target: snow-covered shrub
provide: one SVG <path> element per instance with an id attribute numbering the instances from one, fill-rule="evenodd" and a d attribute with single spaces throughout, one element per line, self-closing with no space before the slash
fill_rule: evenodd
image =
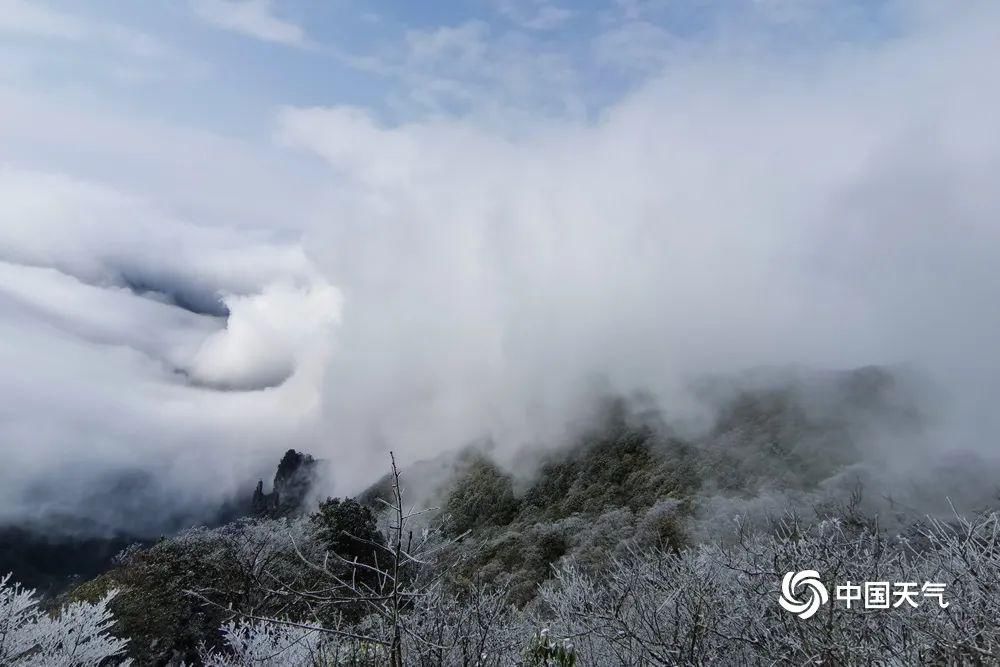
<path id="1" fill-rule="evenodd" d="M 307 519 L 247 520 L 234 522 L 218 528 L 193 528 L 141 550 L 133 550 L 126 555 L 119 567 L 77 588 L 72 594 L 74 599 L 95 601 L 114 588 L 122 591 L 111 604 L 120 631 L 130 639 L 129 653 L 139 664 L 155 664 L 174 659 L 196 660 L 201 643 L 217 646 L 221 641 L 219 626 L 233 617 L 233 610 L 253 610 L 260 616 L 297 615 L 305 613 L 306 604 L 287 599 L 280 590 L 280 582 L 300 581 L 309 574 L 296 553 L 296 548 L 307 554 L 318 554 Z"/>
<path id="2" fill-rule="evenodd" d="M 276 621 L 228 622 L 221 628 L 227 647 L 226 651 L 203 651 L 202 660 L 206 667 L 333 667 L 339 665 L 363 666 L 384 664 L 386 657 L 385 647 L 366 642 L 338 636 L 317 625 Z"/>
<path id="3" fill-rule="evenodd" d="M 802 664 L 820 662 L 827 664 L 893 664 L 994 662 L 1000 659 L 1000 533 L 1000 519 L 994 513 L 970 521 L 957 517 L 952 523 L 930 521 L 907 537 L 888 538 L 876 530 L 829 519 L 809 525 L 791 521 L 780 534 L 741 534 L 735 545 L 707 544 L 680 552 L 636 551 L 618 561 L 602 576 L 589 575 L 567 563 L 557 569 L 555 579 L 541 587 L 536 622 L 549 624 L 554 637 L 573 637 L 583 664 Z M 841 604 L 826 604 L 814 617 L 803 620 L 777 605 L 783 574 L 804 569 L 817 569 L 830 586 L 847 582 L 939 582 L 947 585 L 947 609 L 934 602 L 894 609 L 847 609 Z"/>
<path id="4" fill-rule="evenodd" d="M 473 585 L 458 593 L 446 590 L 443 586 L 436 584 L 425 589 L 415 601 L 403 641 L 407 663 L 429 667 L 439 665 L 474 665 L 478 667 L 496 667 L 515 664 L 524 646 L 530 627 L 522 613 L 512 605 L 506 587 L 491 587 L 483 585 Z"/>
<path id="5" fill-rule="evenodd" d="M 575 647 L 569 639 L 558 641 L 550 638 L 548 628 L 544 628 L 537 633 L 533 637 L 527 651 L 527 664 L 536 667 L 573 667 L 576 663 L 576 656 Z"/>
<path id="6" fill-rule="evenodd" d="M 0 577 L 0 665 L 8 666 L 67 667 L 89 667 L 122 655 L 128 642 L 107 634 L 114 621 L 107 604 L 116 596 L 114 590 L 95 603 L 73 602 L 66 605 L 53 617 L 42 611 L 33 590 L 25 589 L 16 583 L 11 583 L 11 575 Z M 129 664 L 126 659 L 117 664 Z"/>
<path id="7" fill-rule="evenodd" d="M 683 549 L 644 548 L 635 541 L 602 572 L 576 566 L 571 557 L 556 564 L 553 579 L 541 586 L 536 600 L 523 610 L 511 604 L 510 587 L 445 581 L 447 573 L 429 566 L 407 582 L 401 605 L 386 608 L 387 599 L 371 601 L 381 607 L 358 623 L 324 623 L 322 629 L 305 621 L 257 622 L 223 626 L 227 649 L 211 655 L 214 665 L 290 665 L 397 664 L 425 666 L 475 665 L 482 667 L 534 664 L 659 665 L 734 664 L 845 664 L 994 663 L 1000 653 L 1000 517 L 991 513 L 969 521 L 957 516 L 949 522 L 926 520 L 899 536 L 885 535 L 874 522 L 824 518 L 806 523 L 789 516 L 776 532 L 738 530 L 733 540 Z M 935 602 L 886 610 L 847 608 L 832 601 L 836 584 L 867 581 L 938 582 L 947 585 L 946 608 Z M 784 573 L 815 568 L 830 587 L 831 600 L 813 618 L 802 619 L 777 604 Z M 398 654 L 387 653 L 398 636 Z M 544 635 L 534 633 L 537 627 L 549 628 Z"/>

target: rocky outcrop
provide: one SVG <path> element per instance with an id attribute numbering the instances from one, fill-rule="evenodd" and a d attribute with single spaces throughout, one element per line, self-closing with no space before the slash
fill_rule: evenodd
<path id="1" fill-rule="evenodd" d="M 309 455 L 290 449 L 285 454 L 280 462 L 273 481 L 273 488 L 270 494 L 263 491 L 263 480 L 259 480 L 252 497 L 251 504 L 253 516 L 262 517 L 276 517 L 294 515 L 302 509 L 318 473 L 318 461 Z"/>

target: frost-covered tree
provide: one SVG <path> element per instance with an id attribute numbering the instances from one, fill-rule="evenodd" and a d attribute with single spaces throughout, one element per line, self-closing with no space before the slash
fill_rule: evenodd
<path id="1" fill-rule="evenodd" d="M 55 615 L 50 615 L 41 610 L 33 591 L 11 582 L 12 575 L 0 576 L 0 665 L 50 667 L 89 667 L 120 656 L 124 653 L 127 642 L 108 634 L 114 620 L 107 606 L 116 594 L 113 590 L 96 603 L 74 602 L 67 604 Z M 129 660 L 122 660 L 117 664 L 128 664 Z"/>
<path id="2" fill-rule="evenodd" d="M 371 612 L 359 622 L 312 623 L 306 620 L 257 619 L 223 627 L 228 647 L 210 665 L 278 665 L 399 664 L 425 666 L 498 666 L 531 664 L 658 665 L 744 664 L 992 664 L 1000 661 L 1000 516 L 993 514 L 944 521 L 927 519 L 899 535 L 887 535 L 874 523 L 850 514 L 807 522 L 790 515 L 772 532 L 752 532 L 742 524 L 730 543 L 707 543 L 684 549 L 646 547 L 636 540 L 602 572 L 578 567 L 571 560 L 560 562 L 534 602 L 521 610 L 510 603 L 507 587 L 478 582 L 448 583 L 432 560 L 421 560 L 426 567 L 413 578 L 385 578 L 386 588 L 367 592 Z M 780 607 L 778 600 L 783 574 L 806 568 L 819 570 L 830 586 L 850 581 L 937 582 L 947 586 L 947 599 L 887 610 L 851 609 L 831 602 L 805 620 Z M 260 662 L 259 656 L 283 656 Z"/>
<path id="3" fill-rule="evenodd" d="M 566 563 L 540 591 L 538 623 L 549 622 L 554 637 L 573 637 L 583 664 L 660 665 L 695 664 L 920 664 L 928 662 L 948 664 L 994 663 L 1000 660 L 1000 597 L 1000 520 L 995 513 L 969 520 L 957 516 L 950 522 L 932 520 L 902 536 L 886 537 L 873 526 L 861 526 L 833 518 L 808 525 L 791 519 L 777 535 L 741 533 L 735 545 L 706 544 L 680 552 L 634 551 L 602 576 L 592 576 Z M 890 610 L 846 609 L 843 605 L 825 604 L 815 616 L 804 621 L 777 605 L 782 574 L 807 568 L 818 570 L 832 582 L 938 582 L 948 587 L 947 607 L 932 601 Z"/>
<path id="4" fill-rule="evenodd" d="M 94 601 L 114 589 L 120 590 L 110 607 L 117 621 L 116 631 L 129 638 L 129 654 L 140 664 L 160 664 L 173 660 L 196 661 L 201 643 L 216 647 L 222 642 L 219 626 L 233 618 L 233 609 L 257 616 L 303 616 L 309 612 L 303 603 L 296 606 L 279 590 L 280 582 L 304 582 L 308 575 L 293 545 L 305 554 L 321 554 L 311 538 L 307 519 L 262 519 L 244 519 L 216 528 L 193 528 L 145 548 L 131 549 L 121 555 L 118 567 L 80 586 L 71 593 L 71 598 Z"/>
<path id="5" fill-rule="evenodd" d="M 218 529 L 195 529 L 123 557 L 121 571 L 109 574 L 85 599 L 95 600 L 114 588 L 126 588 L 111 606 L 139 664 L 195 659 L 215 667 L 373 665 L 432 667 L 502 667 L 518 665 L 888 664 L 1000 664 L 1000 516 L 988 512 L 968 519 L 956 513 L 946 520 L 896 516 L 892 532 L 861 511 L 860 490 L 848 504 L 819 505 L 809 521 L 794 514 L 738 521 L 725 539 L 689 539 L 685 522 L 697 520 L 685 502 L 667 498 L 644 508 L 618 508 L 521 525 L 518 539 L 451 537 L 433 529 L 443 517 L 408 509 L 394 460 L 381 516 L 353 502 L 331 502 L 314 518 L 237 522 Z M 107 636 L 109 596 L 95 605 L 68 606 L 52 619 L 39 611 L 33 595 L 3 581 L 0 611 L 0 664 L 79 665 L 102 653 L 120 654 L 125 642 Z M 931 603 L 886 610 L 850 609 L 834 602 L 834 585 L 869 581 L 941 583 L 947 587 L 947 605 Z M 831 601 L 810 618 L 802 619 L 777 604 L 784 574 L 815 568 L 829 587 Z"/>
<path id="6" fill-rule="evenodd" d="M 273 620 L 229 622 L 223 626 L 222 631 L 227 647 L 225 651 L 206 651 L 201 655 L 205 667 L 332 667 L 338 665 L 378 665 L 386 661 L 386 649 L 382 646 L 332 635 L 318 625 Z"/>

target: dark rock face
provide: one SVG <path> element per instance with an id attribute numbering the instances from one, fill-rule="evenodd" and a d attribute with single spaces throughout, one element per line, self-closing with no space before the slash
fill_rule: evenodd
<path id="1" fill-rule="evenodd" d="M 279 464 L 273 483 L 272 493 L 263 493 L 263 480 L 259 480 L 253 494 L 251 505 L 253 515 L 261 517 L 277 517 L 294 515 L 302 509 L 318 473 L 318 462 L 310 455 L 290 449 L 285 454 Z"/>

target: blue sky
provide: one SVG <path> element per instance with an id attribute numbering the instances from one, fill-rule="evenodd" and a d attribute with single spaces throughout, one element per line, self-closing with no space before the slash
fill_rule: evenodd
<path id="1" fill-rule="evenodd" d="M 114 184 L 138 195 L 151 196 L 181 215 L 281 227 L 274 217 L 314 182 L 328 177 L 302 152 L 285 151 L 278 138 L 284 108 L 355 107 L 387 126 L 446 119 L 487 128 L 504 136 L 530 135 L 554 127 L 594 123 L 622 99 L 656 81 L 671 81 L 707 65 L 736 72 L 743 62 L 773 62 L 773 80 L 805 76 L 839 51 L 874 49 L 895 39 L 921 11 L 897 0 L 616 0 L 561 3 L 556 0 L 463 0 L 459 2 L 361 2 L 354 0 L 107 0 L 0 0 L 0 147 L 9 162 Z M 252 183 L 275 208 L 244 205 L 228 193 L 238 183 Z M 202 168 L 206 152 L 226 167 Z"/>
<path id="2" fill-rule="evenodd" d="M 807 58 L 839 43 L 889 40 L 898 29 L 898 6 L 886 0 L 867 1 L 779 0 L 728 0 L 721 2 L 658 0 L 558 3 L 547 0 L 466 0 L 459 2 L 358 2 L 351 0 L 211 0 L 129 2 L 122 0 L 66 1 L 4 0 L 0 28 L 8 65 L 0 74 L 15 86 L 96 97 L 150 116 L 232 132 L 266 132 L 276 105 L 360 105 L 394 122 L 428 115 L 523 112 L 589 118 L 645 79 L 669 69 L 670 62 L 700 49 L 751 49 Z"/>

